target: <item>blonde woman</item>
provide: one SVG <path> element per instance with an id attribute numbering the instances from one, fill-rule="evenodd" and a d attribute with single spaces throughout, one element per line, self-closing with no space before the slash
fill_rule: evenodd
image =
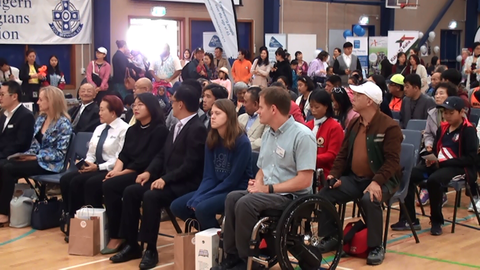
<path id="1" fill-rule="evenodd" d="M 18 178 L 36 175 L 59 173 L 63 168 L 64 161 L 72 132 L 70 118 L 67 112 L 67 107 L 63 91 L 56 87 L 50 86 L 40 89 L 39 98 L 37 102 L 40 114 L 36 121 L 31 146 L 29 150 L 15 158 L 8 160 L 0 169 L 1 173 L 0 206 L 0 227 L 5 226 L 8 222 L 10 203 L 14 190 L 15 183 Z"/>

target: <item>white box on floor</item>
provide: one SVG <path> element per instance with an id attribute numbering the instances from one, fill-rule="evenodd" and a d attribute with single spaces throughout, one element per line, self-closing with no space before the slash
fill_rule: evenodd
<path id="1" fill-rule="evenodd" d="M 195 267 L 196 270 L 208 270 L 213 267 L 217 265 L 219 240 L 218 231 L 222 230 L 219 228 L 213 228 L 207 230 L 196 233 L 195 238 L 195 262 L 196 260 Z"/>

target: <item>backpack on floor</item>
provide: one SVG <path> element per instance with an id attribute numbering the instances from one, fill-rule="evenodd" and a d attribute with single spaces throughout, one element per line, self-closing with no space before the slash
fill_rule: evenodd
<path id="1" fill-rule="evenodd" d="M 364 224 L 362 220 L 355 222 L 351 222 L 347 224 L 344 230 L 344 244 L 343 249 L 345 253 L 352 256 L 362 258 L 367 258 L 369 253 L 369 249 L 367 243 L 367 236 L 368 234 L 366 225 Z"/>

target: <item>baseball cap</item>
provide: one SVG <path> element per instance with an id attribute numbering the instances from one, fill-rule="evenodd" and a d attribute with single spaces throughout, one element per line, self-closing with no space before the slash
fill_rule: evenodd
<path id="1" fill-rule="evenodd" d="M 97 50 L 97 51 L 106 55 L 107 53 L 107 49 L 104 47 L 99 47 Z"/>
<path id="2" fill-rule="evenodd" d="M 445 100 L 443 104 L 437 105 L 437 108 L 443 108 L 447 110 L 455 110 L 460 111 L 465 108 L 465 103 L 462 98 L 461 98 L 457 96 L 450 96 Z"/>
<path id="3" fill-rule="evenodd" d="M 204 49 L 200 47 L 199 47 L 195 49 L 195 53 L 200 52 L 204 52 Z"/>
<path id="4" fill-rule="evenodd" d="M 394 74 L 387 82 L 388 84 L 393 83 L 397 84 L 398 85 L 402 85 L 403 87 L 404 83 L 404 76 L 400 74 Z"/>
<path id="5" fill-rule="evenodd" d="M 377 104 L 381 104 L 383 100 L 383 92 L 375 83 L 368 81 L 365 83 L 357 86 L 355 85 L 350 85 L 351 90 L 358 93 L 363 94 L 370 98 L 371 99 Z"/>

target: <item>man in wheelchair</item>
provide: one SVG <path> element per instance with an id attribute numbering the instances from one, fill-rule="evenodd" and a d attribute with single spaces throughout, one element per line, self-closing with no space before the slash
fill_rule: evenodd
<path id="1" fill-rule="evenodd" d="M 400 127 L 395 121 L 380 111 L 379 106 L 382 102 L 382 91 L 375 83 L 368 82 L 359 86 L 350 86 L 354 92 L 353 109 L 361 115 L 357 118 L 352 120 L 347 128 L 344 140 L 340 151 L 327 178 L 328 186 L 319 191 L 318 196 L 331 202 L 341 204 L 357 199 L 364 213 L 364 217 L 368 230 L 367 244 L 370 250 L 367 260 L 368 265 L 378 265 L 382 263 L 386 252 L 382 244 L 383 218 L 381 203 L 390 199 L 398 189 L 401 176 L 400 160 L 401 144 L 403 137 Z M 322 253 L 334 250 L 338 245 L 339 240 L 334 237 L 326 236 L 319 245 Z M 331 224 L 325 223 L 322 230 L 326 232 Z"/>
<path id="2" fill-rule="evenodd" d="M 316 165 L 316 143 L 312 132 L 305 126 L 295 121 L 289 114 L 291 101 L 288 92 L 276 87 L 265 88 L 260 93 L 260 104 L 258 112 L 261 123 L 269 126 L 262 138 L 262 144 L 257 165 L 259 169 L 255 179 L 250 179 L 247 191 L 234 191 L 227 196 L 225 204 L 224 242 L 223 247 L 227 255 L 221 264 L 211 269 L 217 270 L 236 269 L 247 270 L 247 259 L 249 251 L 249 242 L 252 231 L 259 218 L 261 212 L 268 209 L 275 209 L 282 210 L 298 196 L 311 193 L 313 173 Z"/>

